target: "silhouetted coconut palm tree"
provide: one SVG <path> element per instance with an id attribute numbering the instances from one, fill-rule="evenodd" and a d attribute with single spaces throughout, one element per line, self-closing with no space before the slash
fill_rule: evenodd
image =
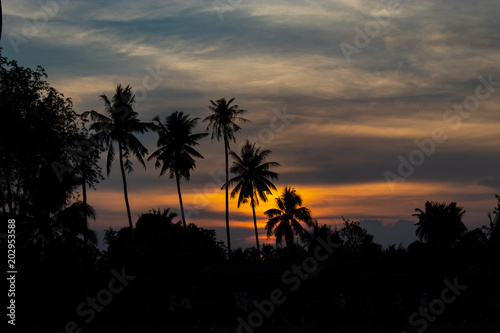
<path id="1" fill-rule="evenodd" d="M 257 148 L 247 140 L 241 150 L 241 155 L 239 156 L 235 153 L 231 151 L 231 155 L 234 160 L 233 165 L 230 170 L 236 176 L 229 180 L 223 187 L 228 188 L 231 184 L 236 184 L 231 193 L 233 199 L 238 193 L 238 207 L 249 200 L 252 208 L 257 248 L 257 254 L 260 255 L 260 250 L 256 220 L 255 206 L 259 204 L 259 198 L 265 202 L 267 201 L 267 195 L 272 194 L 271 189 L 276 190 L 275 186 L 270 180 L 278 180 L 278 174 L 269 170 L 280 165 L 278 162 L 264 162 L 271 152 L 270 150 L 261 150 L 261 147 Z"/>
<path id="2" fill-rule="evenodd" d="M 235 100 L 232 97 L 228 102 L 224 97 L 216 101 L 210 100 L 211 105 L 207 106 L 213 113 L 202 121 L 210 122 L 206 129 L 212 128 L 212 141 L 215 137 L 219 141 L 223 138 L 225 151 L 226 179 L 225 183 L 229 182 L 229 167 L 228 154 L 230 150 L 229 141 L 237 142 L 234 133 L 242 128 L 234 122 L 248 122 L 248 120 L 239 116 L 246 112 L 246 110 L 238 109 L 239 105 L 229 105 Z M 228 188 L 226 187 L 225 201 L 226 205 L 226 227 L 228 247 L 228 252 L 231 256 L 231 249 L 229 225 L 229 199 Z"/>
<path id="3" fill-rule="evenodd" d="M 266 225 L 267 235 L 268 237 L 275 236 L 277 245 L 281 245 L 284 237 L 287 248 L 289 248 L 293 245 L 294 239 L 294 235 L 298 235 L 301 239 L 305 240 L 305 230 L 300 222 L 304 222 L 308 227 L 312 228 L 316 226 L 317 224 L 316 220 L 311 217 L 311 211 L 306 207 L 301 207 L 302 203 L 302 199 L 293 188 L 286 187 L 280 197 L 276 198 L 276 205 L 278 209 L 273 208 L 268 210 L 264 213 L 269 219 Z"/>
<path id="4" fill-rule="evenodd" d="M 108 177 L 110 173 L 115 154 L 114 143 L 116 142 L 118 146 L 118 150 L 127 214 L 130 228 L 133 229 L 129 203 L 128 198 L 126 177 L 125 170 L 129 173 L 133 171 L 133 165 L 129 155 L 133 154 L 141 164 L 146 168 L 143 157 L 149 152 L 146 148 L 137 138 L 133 133 L 144 133 L 154 128 L 152 123 L 139 122 L 138 114 L 133 108 L 135 97 L 132 93 L 130 85 L 123 87 L 119 84 L 111 101 L 105 94 L 100 95 L 100 99 L 104 102 L 105 110 L 105 115 L 99 113 L 93 110 L 84 112 L 81 117 L 90 116 L 93 122 L 89 129 L 96 131 L 95 137 L 104 144 L 107 151 L 107 159 L 106 168 Z"/>
<path id="5" fill-rule="evenodd" d="M 420 239 L 425 241 L 430 244 L 446 249 L 450 249 L 459 239 L 462 236 L 466 233 L 467 229 L 463 223 L 462 218 L 465 212 L 462 207 L 458 207 L 456 202 L 452 202 L 448 205 L 445 203 L 439 203 L 426 201 L 424 210 L 417 208 L 415 209 L 416 213 L 412 215 L 418 217 L 419 221 L 415 224 L 417 227 L 416 234 Z"/>
<path id="6" fill-rule="evenodd" d="M 156 123 L 157 130 L 159 137 L 157 143 L 159 149 L 152 153 L 148 160 L 156 158 L 155 167 L 160 168 L 161 166 L 160 177 L 168 170 L 171 179 L 175 176 L 180 205 L 182 220 L 184 227 L 187 228 L 186 224 L 180 185 L 180 178 L 190 179 L 190 171 L 194 169 L 196 165 L 195 158 L 204 158 L 201 154 L 192 147 L 199 145 L 198 140 L 208 135 L 207 133 L 201 133 L 193 134 L 192 132 L 198 122 L 199 118 L 189 118 L 189 115 L 184 115 L 183 112 L 175 112 L 167 116 L 163 125 L 158 115 L 153 119 Z"/>

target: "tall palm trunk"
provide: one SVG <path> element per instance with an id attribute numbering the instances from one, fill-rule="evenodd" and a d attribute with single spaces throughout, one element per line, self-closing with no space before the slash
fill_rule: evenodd
<path id="1" fill-rule="evenodd" d="M 229 186 L 227 185 L 229 181 L 228 154 L 228 149 L 229 147 L 227 135 L 226 131 L 224 131 L 224 141 L 225 151 L 226 183 L 225 181 L 226 187 L 225 191 L 226 217 L 226 230 L 227 234 L 228 252 L 229 257 L 230 259 L 232 255 L 231 248 L 230 236 L 229 225 L 229 196 L 228 189 L 229 191 Z"/>
<path id="2" fill-rule="evenodd" d="M 177 188 L 179 199 L 181 211 L 181 214 L 184 228 L 187 228 L 185 218 L 183 205 L 181 192 L 180 185 L 179 175 L 176 172 L 175 177 L 176 175 L 176 180 Z"/>
<path id="3" fill-rule="evenodd" d="M 256 239 L 257 249 L 257 254 L 260 259 L 260 248 L 258 234 L 256 219 L 255 207 L 254 198 L 252 194 L 251 203 L 253 213 L 254 225 Z"/>
<path id="4" fill-rule="evenodd" d="M 123 184 L 125 201 L 126 205 L 128 220 L 131 231 L 133 230 L 133 228 L 129 204 L 127 190 L 127 185 L 124 167 L 123 163 L 122 152 L 121 144 L 122 143 L 118 142 L 119 152 L 119 158 L 121 171 Z"/>

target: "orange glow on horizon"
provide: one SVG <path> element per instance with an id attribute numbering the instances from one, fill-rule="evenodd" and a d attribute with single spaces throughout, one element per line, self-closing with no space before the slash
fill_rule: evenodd
<path id="1" fill-rule="evenodd" d="M 376 219 L 385 224 L 396 222 L 401 217 L 412 221 L 415 207 L 422 207 L 427 200 L 451 202 L 461 193 L 478 194 L 490 193 L 490 188 L 478 185 L 463 186 L 450 194 L 450 183 L 423 183 L 407 182 L 397 184 L 393 193 L 386 182 L 373 183 L 351 184 L 324 186 L 292 186 L 303 199 L 303 205 L 309 208 L 319 224 L 335 225 L 342 222 L 342 216 L 351 220 Z M 203 193 L 197 190 L 184 189 L 182 193 L 188 223 L 193 223 L 204 228 L 225 227 L 225 191 Z M 97 216 L 96 226 L 103 227 L 122 227 L 127 225 L 124 199 L 122 191 L 96 191 L 89 198 L 89 203 L 101 211 L 106 211 L 104 218 Z M 181 219 L 177 193 L 173 191 L 143 191 L 128 193 L 135 223 L 140 213 L 145 213 L 151 209 L 159 209 L 169 208 L 178 214 L 177 218 Z M 248 229 L 248 235 L 245 240 L 251 247 L 255 242 L 254 227 L 251 207 L 249 203 L 237 206 L 237 199 L 233 197 L 230 201 L 230 228 Z M 260 201 L 260 205 L 256 207 L 257 225 L 260 243 L 274 243 L 274 239 L 265 237 L 266 218 L 263 212 L 275 206 L 275 198 L 280 195 L 285 187 L 280 187 L 266 202 Z M 483 204 L 484 211 L 476 212 L 474 216 L 485 216 L 493 202 Z M 118 217 L 109 218 L 121 214 L 119 221 L 115 221 Z M 457 201 L 459 205 L 467 207 L 464 203 Z M 203 217 L 204 212 L 212 217 Z M 215 219 L 216 214 L 221 217 Z"/>

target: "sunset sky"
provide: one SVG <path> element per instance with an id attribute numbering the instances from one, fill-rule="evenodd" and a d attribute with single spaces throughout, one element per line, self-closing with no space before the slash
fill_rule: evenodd
<path id="1" fill-rule="evenodd" d="M 406 245 L 415 239 L 414 208 L 423 207 L 426 200 L 445 202 L 456 201 L 467 210 L 464 221 L 469 229 L 488 224 L 487 214 L 496 206 L 495 194 L 500 192 L 500 6 L 497 0 L 395 1 L 257 1 L 243 0 L 191 1 L 3 0 L 2 55 L 34 69 L 38 64 L 46 69 L 50 84 L 74 102 L 74 110 L 79 113 L 92 109 L 102 112 L 104 107 L 98 97 L 102 92 L 111 97 L 117 84 L 131 85 L 137 96 L 136 109 L 144 122 L 158 115 L 163 119 L 173 111 L 181 111 L 202 119 L 211 114 L 207 106 L 210 100 L 233 97 L 251 123 L 243 124 L 232 149 L 237 151 L 246 138 L 273 152 L 268 160 L 280 162 L 278 188 L 295 187 L 320 224 L 339 224 L 343 217 L 358 220 L 384 245 L 402 242 Z M 224 176 L 224 144 L 207 138 L 201 140 L 198 150 L 205 158 L 199 161 L 189 183 L 182 182 L 183 197 L 189 221 L 203 227 L 216 229 L 218 239 L 225 241 L 224 192 L 220 190 Z M 180 214 L 175 181 L 159 174 L 151 161 L 145 171 L 136 161 L 135 171 L 128 176 L 130 204 L 134 218 L 150 209 L 170 208 Z M 96 230 L 127 225 L 119 166 L 116 159 L 111 175 L 89 192 L 89 202 L 97 210 L 97 220 L 90 224 Z M 250 205 L 237 206 L 232 199 L 230 215 L 233 247 L 255 245 Z M 265 236 L 263 212 L 275 204 L 271 197 L 268 203 L 261 202 L 257 214 L 262 242 L 273 243 Z M 149 133 L 139 137 L 151 153 L 155 150 L 157 134 Z M 205 131 L 207 124 L 199 124 L 197 131 Z"/>

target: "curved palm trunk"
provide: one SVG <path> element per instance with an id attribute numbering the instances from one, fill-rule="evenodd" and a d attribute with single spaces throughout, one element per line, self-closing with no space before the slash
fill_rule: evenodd
<path id="1" fill-rule="evenodd" d="M 229 257 L 230 259 L 232 255 L 231 248 L 230 236 L 229 225 L 229 195 L 228 191 L 229 187 L 228 184 L 229 180 L 228 155 L 228 143 L 227 134 L 228 133 L 224 132 L 224 142 L 225 150 L 226 182 L 225 196 L 226 212 L 226 230 L 227 234 L 228 252 Z"/>
<path id="2" fill-rule="evenodd" d="M 254 225 L 256 239 L 257 249 L 257 254 L 260 259 L 260 248 L 258 234 L 257 226 L 256 221 L 256 217 L 254 200 L 253 195 L 251 199 L 251 204 L 253 213 Z"/>
<path id="3" fill-rule="evenodd" d="M 178 174 L 176 172 L 175 177 L 176 175 L 176 180 L 177 188 L 179 199 L 181 211 L 181 214 L 184 228 L 187 228 L 185 218 L 183 204 L 182 199 L 180 186 L 180 182 Z"/>
<path id="4" fill-rule="evenodd" d="M 123 165 L 122 150 L 121 145 L 122 144 L 118 143 L 119 151 L 119 156 L 120 166 L 122 177 L 124 192 L 125 201 L 126 205 L 128 220 L 131 231 L 133 228 L 129 204 L 127 190 L 127 185 L 124 167 Z"/>

